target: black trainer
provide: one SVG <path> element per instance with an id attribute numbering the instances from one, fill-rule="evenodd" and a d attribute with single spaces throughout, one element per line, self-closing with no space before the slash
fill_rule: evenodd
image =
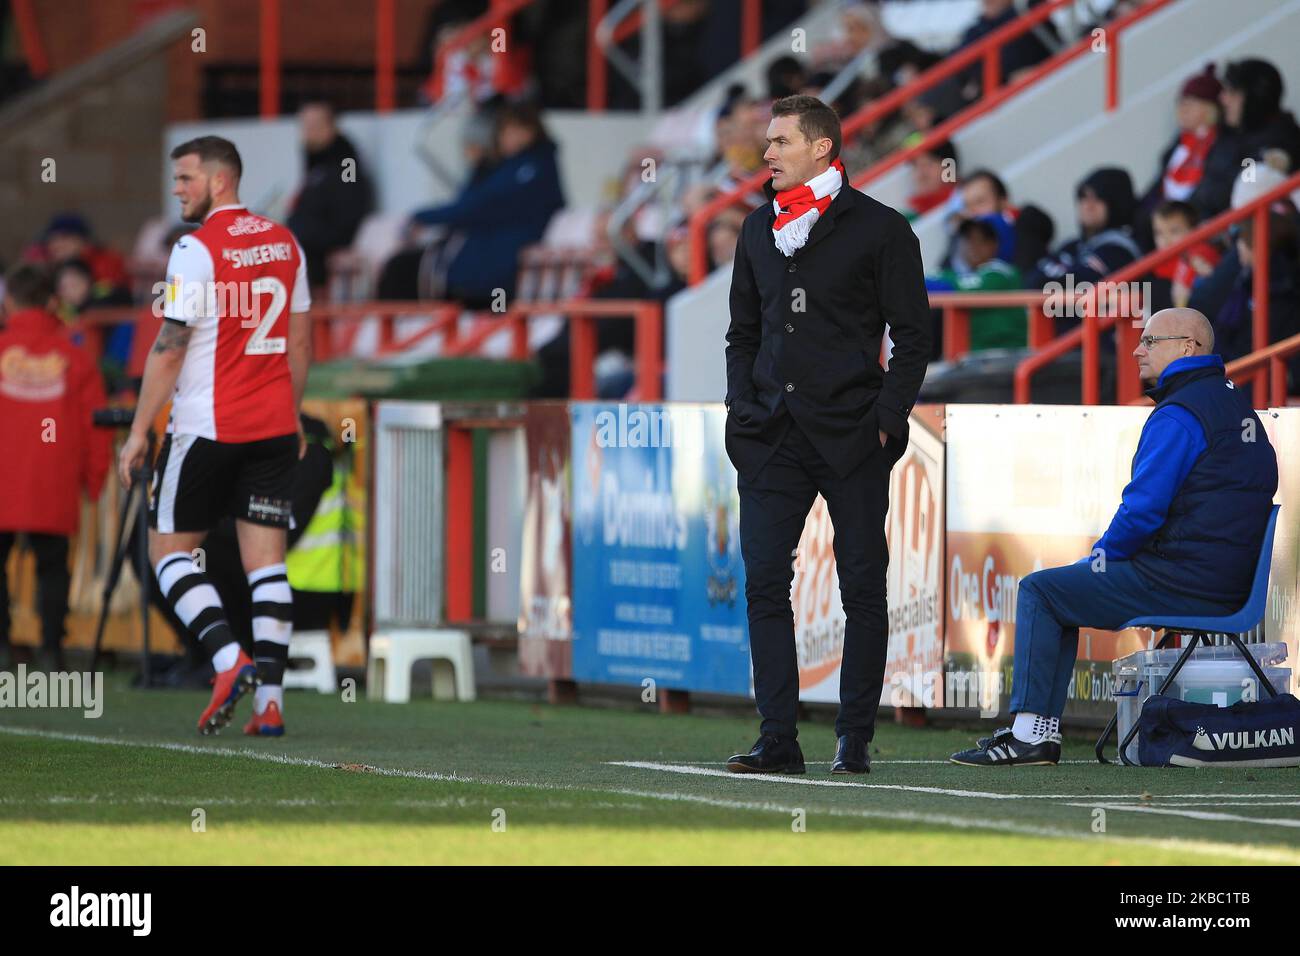
<path id="1" fill-rule="evenodd" d="M 1038 743 L 1030 744 L 1016 739 L 1008 727 L 998 731 L 990 738 L 981 738 L 980 745 L 975 748 L 953 754 L 950 759 L 953 763 L 972 766 L 1057 765 L 1061 754 L 1060 734 L 1054 734 Z"/>
<path id="2" fill-rule="evenodd" d="M 992 736 L 979 737 L 976 742 L 976 749 L 982 749 L 989 746 L 996 735 L 1011 732 L 1011 727 L 1007 727 L 996 730 Z"/>
<path id="3" fill-rule="evenodd" d="M 760 737 L 748 754 L 737 754 L 730 757 L 727 763 L 727 769 L 734 773 L 775 773 L 802 774 L 806 772 L 804 757 L 796 738 L 780 738 L 765 734 Z"/>

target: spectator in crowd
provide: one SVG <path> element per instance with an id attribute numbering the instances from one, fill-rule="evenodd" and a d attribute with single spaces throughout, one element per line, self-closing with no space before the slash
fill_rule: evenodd
<path id="1" fill-rule="evenodd" d="M 991 170 L 980 168 L 963 179 L 958 190 L 949 200 L 954 210 L 947 223 L 952 237 L 943 261 L 943 268 L 956 271 L 969 271 L 969 265 L 961 259 L 961 246 L 958 230 L 961 225 L 970 219 L 986 219 L 998 236 L 997 258 L 1010 264 L 1014 262 L 1016 251 L 1016 211 L 1010 202 L 1006 184 Z"/>
<path id="2" fill-rule="evenodd" d="M 81 259 L 70 259 L 59 264 L 54 272 L 56 303 L 56 314 L 71 328 L 75 327 L 72 336 L 74 343 L 81 345 L 92 339 L 100 356 L 100 366 L 110 393 L 116 393 L 124 384 L 125 368 L 130 353 L 133 324 L 128 322 L 104 327 L 80 328 L 78 320 L 85 312 L 99 308 L 132 306 L 132 299 L 127 289 L 95 283 L 90 265 Z"/>
<path id="3" fill-rule="evenodd" d="M 952 86 L 947 84 L 941 84 L 906 102 L 901 108 L 901 116 L 908 130 L 901 145 L 909 146 L 919 141 L 933 128 L 961 110 L 963 105 Z"/>
<path id="4" fill-rule="evenodd" d="M 1239 209 L 1260 196 L 1282 185 L 1290 177 L 1289 161 L 1284 151 L 1277 149 L 1263 150 L 1260 163 L 1243 169 L 1232 187 L 1230 204 L 1232 209 Z M 1278 211 L 1292 212 L 1300 208 L 1300 188 L 1296 188 L 1289 195 L 1280 201 L 1285 208 Z"/>
<path id="5" fill-rule="evenodd" d="M 1179 256 L 1158 266 L 1153 271 L 1151 311 L 1156 311 L 1174 306 L 1185 307 L 1190 297 L 1191 288 L 1197 278 L 1211 274 L 1221 258 L 1219 250 L 1209 242 L 1201 241 L 1185 251 Z M 1188 203 L 1175 200 L 1167 200 L 1157 206 L 1151 217 L 1156 249 L 1166 249 L 1184 238 L 1200 224 L 1196 209 Z"/>
<path id="6" fill-rule="evenodd" d="M 965 265 L 961 271 L 945 270 L 935 276 L 927 277 L 928 291 L 1001 292 L 1020 290 L 1021 277 L 1015 266 L 999 256 L 1001 241 L 999 226 L 1004 221 L 999 213 L 988 213 L 980 217 L 963 220 L 958 229 L 958 257 Z M 1027 341 L 1027 326 L 1026 313 L 1023 307 L 973 309 L 970 318 L 970 350 L 974 352 L 995 348 L 1023 348 Z M 941 326 L 934 339 L 941 342 Z"/>
<path id="7" fill-rule="evenodd" d="M 730 90 L 719 113 L 715 126 L 717 149 L 716 162 L 725 163 L 726 173 L 716 186 L 724 190 L 729 190 L 763 167 L 762 155 L 766 147 L 765 135 L 766 127 L 761 124 L 766 109 L 738 85 Z"/>
<path id="8" fill-rule="evenodd" d="M 401 246 L 383 265 L 376 283 L 376 297 L 381 300 L 412 300 L 428 296 L 439 297 L 443 291 L 440 285 L 435 288 L 431 280 L 432 267 L 446 246 L 455 244 L 446 229 L 430 230 L 422 227 L 412 219 L 407 222 L 401 238 Z M 482 181 L 497 164 L 495 140 L 495 119 L 491 107 L 480 107 L 467 117 L 460 131 L 461 156 L 468 173 L 460 190 L 467 191 Z"/>
<path id="9" fill-rule="evenodd" d="M 721 211 L 709 226 L 707 237 L 710 269 L 715 269 L 732 261 L 745 216 L 745 212 L 733 207 Z"/>
<path id="10" fill-rule="evenodd" d="M 131 294 L 125 289 L 95 282 L 91 265 L 84 260 L 75 258 L 63 261 L 55 267 L 53 273 L 58 304 L 57 313 L 70 325 L 84 312 L 89 309 L 106 307 L 127 306 L 132 304 Z"/>
<path id="11" fill-rule="evenodd" d="M 1206 64 L 1204 70 L 1188 78 L 1178 95 L 1178 105 L 1174 113 L 1179 131 L 1160 158 L 1160 172 L 1143 197 L 1140 208 L 1147 213 L 1163 200 L 1174 199 L 1182 203 L 1191 198 L 1205 173 L 1205 161 L 1219 136 L 1219 100 L 1224 88 L 1214 73 L 1214 64 Z"/>
<path id="12" fill-rule="evenodd" d="M 1222 257 L 1209 275 L 1197 275 L 1192 286 L 1188 305 L 1214 318 L 1222 312 L 1240 276 L 1243 267 L 1238 255 L 1238 246 L 1230 233 Z M 1252 168 L 1242 170 L 1232 188 L 1232 209 L 1241 208 L 1286 181 L 1284 175 L 1267 164 L 1260 164 Z M 1297 222 L 1297 206 L 1295 198 L 1284 198 L 1272 202 L 1269 207 L 1270 215 Z M 1239 225 L 1237 229 L 1252 229 L 1251 219 Z"/>
<path id="13" fill-rule="evenodd" d="M 129 290 L 130 281 L 124 258 L 118 252 L 93 240 L 90 227 L 84 217 L 76 213 L 62 213 L 53 217 L 47 226 L 40 242 L 29 248 L 23 257 L 26 261 L 42 263 L 53 268 L 66 261 L 80 259 L 89 266 L 97 295 L 107 296 L 119 289 Z"/>
<path id="14" fill-rule="evenodd" d="M 943 58 L 940 54 L 925 50 L 906 40 L 899 40 L 880 51 L 879 62 L 880 76 L 886 83 L 884 92 L 906 85 L 927 70 L 941 62 Z"/>
<path id="15" fill-rule="evenodd" d="M 1026 288 L 1042 289 L 1048 282 L 1065 283 L 1067 275 L 1072 275 L 1075 286 L 1084 282 L 1095 283 L 1116 270 L 1135 261 L 1141 255 L 1130 228 L 1136 204 L 1130 175 L 1124 170 L 1116 167 L 1102 167 L 1088 174 L 1076 187 L 1076 208 L 1080 235 L 1065 242 L 1038 263 L 1026 280 Z M 1058 319 L 1058 334 L 1078 324 L 1079 317 L 1071 310 L 1065 310 L 1066 314 Z"/>
<path id="16" fill-rule="evenodd" d="M 905 83 L 940 59 L 938 55 L 921 50 L 909 41 L 896 38 L 885 28 L 878 3 L 854 2 L 843 7 L 836 37 L 828 43 L 815 48 L 812 55 L 815 71 L 834 74 L 865 52 L 875 54 L 865 66 L 859 78 L 867 83 L 865 90 L 869 98 L 880 96 Z"/>
<path id="17" fill-rule="evenodd" d="M 807 71 L 798 59 L 790 55 L 784 55 L 772 61 L 767 68 L 767 97 L 771 100 L 780 99 L 790 95 L 795 95 L 807 82 Z"/>
<path id="18" fill-rule="evenodd" d="M 353 144 L 338 128 L 333 107 L 327 102 L 316 101 L 303 104 L 298 113 L 300 139 L 304 152 L 305 166 L 303 184 L 294 201 L 287 223 L 305 252 L 310 285 L 316 290 L 327 283 L 327 258 L 330 253 L 348 247 L 365 217 L 373 208 L 372 187 Z"/>
<path id="19" fill-rule="evenodd" d="M 1273 212 L 1270 216 L 1269 247 L 1265 254 L 1269 256 L 1268 295 L 1268 342 L 1276 342 L 1300 332 L 1300 258 L 1298 252 L 1296 223 L 1293 217 Z M 1233 241 L 1237 269 L 1226 297 L 1212 319 L 1215 333 L 1216 349 L 1226 363 L 1254 351 L 1254 312 L 1253 281 L 1256 258 L 1252 228 L 1234 225 L 1229 233 Z M 1300 382 L 1300 361 L 1293 357 L 1288 364 L 1292 382 Z"/>
<path id="20" fill-rule="evenodd" d="M 525 102 L 509 102 L 500 107 L 495 116 L 495 165 L 476 172 L 453 202 L 417 211 L 411 219 L 420 226 L 440 226 L 459 234 L 463 240 L 446 264 L 444 296 L 469 308 L 490 308 L 499 289 L 507 298 L 514 295 L 520 251 L 541 239 L 553 214 L 565 205 L 554 142 L 545 130 L 535 105 Z M 388 298 L 418 297 L 414 271 L 409 271 L 409 283 L 381 279 L 381 295 Z"/>
<path id="21" fill-rule="evenodd" d="M 1015 211 L 1010 202 L 1009 193 L 1003 180 L 990 169 L 978 169 L 962 179 L 960 198 L 961 202 L 960 212 L 967 217 L 979 217 L 989 215 L 997 215 L 1009 222 L 1015 222 Z"/>
<path id="22" fill-rule="evenodd" d="M 1037 264 L 1050 250 L 1055 234 L 1055 225 L 1050 215 L 1040 207 L 1031 203 L 1019 208 L 1015 221 L 1014 264 L 1021 275 L 1025 276 L 1036 270 Z"/>
<path id="23" fill-rule="evenodd" d="M 912 174 L 912 193 L 908 196 L 903 211 L 909 220 L 913 220 L 948 201 L 956 188 L 957 150 L 951 142 L 945 140 L 917 154 L 910 163 Z"/>
<path id="24" fill-rule="evenodd" d="M 1137 238 L 1143 249 L 1151 249 L 1154 241 L 1149 225 L 1151 212 L 1163 201 L 1188 201 L 1201 182 L 1207 158 L 1220 133 L 1219 99 L 1223 88 L 1215 74 L 1215 66 L 1209 63 L 1203 71 L 1190 77 L 1182 86 L 1176 106 L 1177 135 L 1162 155 L 1157 177 L 1142 199 L 1136 225 Z"/>
<path id="25" fill-rule="evenodd" d="M 42 634 L 40 665 L 49 670 L 63 670 L 62 646 L 69 598 L 69 539 L 78 525 L 80 491 L 97 500 L 111 459 L 111 434 L 92 425 L 92 412 L 106 403 L 100 374 L 87 354 L 71 342 L 61 321 L 53 314 L 54 286 L 48 270 L 30 263 L 17 265 L 6 277 L 4 305 L 6 317 L 0 336 L 0 444 L 7 452 L 0 506 L 0 666 L 11 665 L 9 590 L 5 568 L 18 534 L 23 534 L 36 557 L 38 602 Z"/>
<path id="26" fill-rule="evenodd" d="M 854 2 L 843 5 L 835 33 L 830 41 L 815 48 L 812 57 L 816 70 L 821 71 L 836 72 L 851 63 L 855 58 L 868 51 L 878 51 L 893 42 L 893 38 L 885 28 L 878 7 L 874 4 L 863 2 Z"/>
<path id="27" fill-rule="evenodd" d="M 1294 171 L 1300 163 L 1300 129 L 1291 113 L 1282 108 L 1284 89 L 1281 73 L 1270 63 L 1261 59 L 1244 59 L 1229 64 L 1225 72 L 1220 100 L 1223 110 L 1223 129 L 1206 156 L 1203 175 L 1189 200 L 1205 218 L 1213 217 L 1229 207 L 1232 187 L 1246 160 L 1261 161 L 1266 150 L 1280 149 L 1287 157 L 1287 171 Z"/>
<path id="28" fill-rule="evenodd" d="M 1022 34 L 1002 47 L 1000 55 L 1000 83 L 1014 82 L 1020 74 L 1052 56 L 1052 44 L 1059 44 L 1059 38 L 1051 21 L 1047 20 L 1034 29 Z M 955 52 L 973 45 L 1017 18 L 1021 14 L 1014 0 L 981 0 L 981 12 L 975 21 L 965 32 Z M 970 103 L 980 96 L 980 71 L 974 68 L 963 75 L 963 98 Z M 1037 6 L 1043 0 L 1030 0 L 1028 7 Z"/>

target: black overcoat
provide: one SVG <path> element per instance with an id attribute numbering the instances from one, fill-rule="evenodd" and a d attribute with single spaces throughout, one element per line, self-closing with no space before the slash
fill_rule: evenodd
<path id="1" fill-rule="evenodd" d="M 833 470 L 843 478 L 880 448 L 879 430 L 893 437 L 886 452 L 895 461 L 906 447 L 909 415 L 923 380 L 931 348 L 931 319 L 918 241 L 904 215 L 845 184 L 813 228 L 806 244 L 788 259 L 776 246 L 773 236 L 772 186 L 765 186 L 769 201 L 746 217 L 736 249 L 730 293 L 730 324 L 726 337 L 727 394 L 726 449 L 741 478 L 754 476 L 769 457 L 781 435 L 771 425 L 781 402 Z M 887 325 L 894 345 L 887 373 L 879 362 L 881 342 Z"/>

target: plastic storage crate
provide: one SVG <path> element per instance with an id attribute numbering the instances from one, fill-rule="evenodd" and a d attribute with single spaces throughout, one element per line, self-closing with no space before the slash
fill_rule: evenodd
<path id="1" fill-rule="evenodd" d="M 1247 663 L 1232 645 L 1218 646 L 1198 646 L 1166 692 L 1166 696 L 1225 707 L 1244 699 L 1259 699 L 1266 694 Z M 1138 719 L 1145 700 L 1159 688 L 1182 652 L 1182 648 L 1144 649 L 1113 662 L 1113 693 L 1117 708 L 1118 739 L 1122 741 Z M 1287 659 L 1287 646 L 1281 642 L 1245 645 L 1264 671 L 1276 691 L 1286 693 L 1290 691 L 1291 668 L 1281 666 Z M 1127 751 L 1128 758 L 1136 765 L 1140 735 L 1135 735 Z"/>

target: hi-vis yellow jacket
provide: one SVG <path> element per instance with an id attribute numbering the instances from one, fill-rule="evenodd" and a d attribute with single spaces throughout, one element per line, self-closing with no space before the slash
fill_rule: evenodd
<path id="1" fill-rule="evenodd" d="M 351 485 L 351 470 L 344 462 L 336 460 L 331 485 L 323 494 L 313 515 L 304 532 L 286 556 L 287 574 L 293 590 L 313 592 L 361 592 L 365 583 L 365 512 L 359 502 L 360 494 Z"/>

